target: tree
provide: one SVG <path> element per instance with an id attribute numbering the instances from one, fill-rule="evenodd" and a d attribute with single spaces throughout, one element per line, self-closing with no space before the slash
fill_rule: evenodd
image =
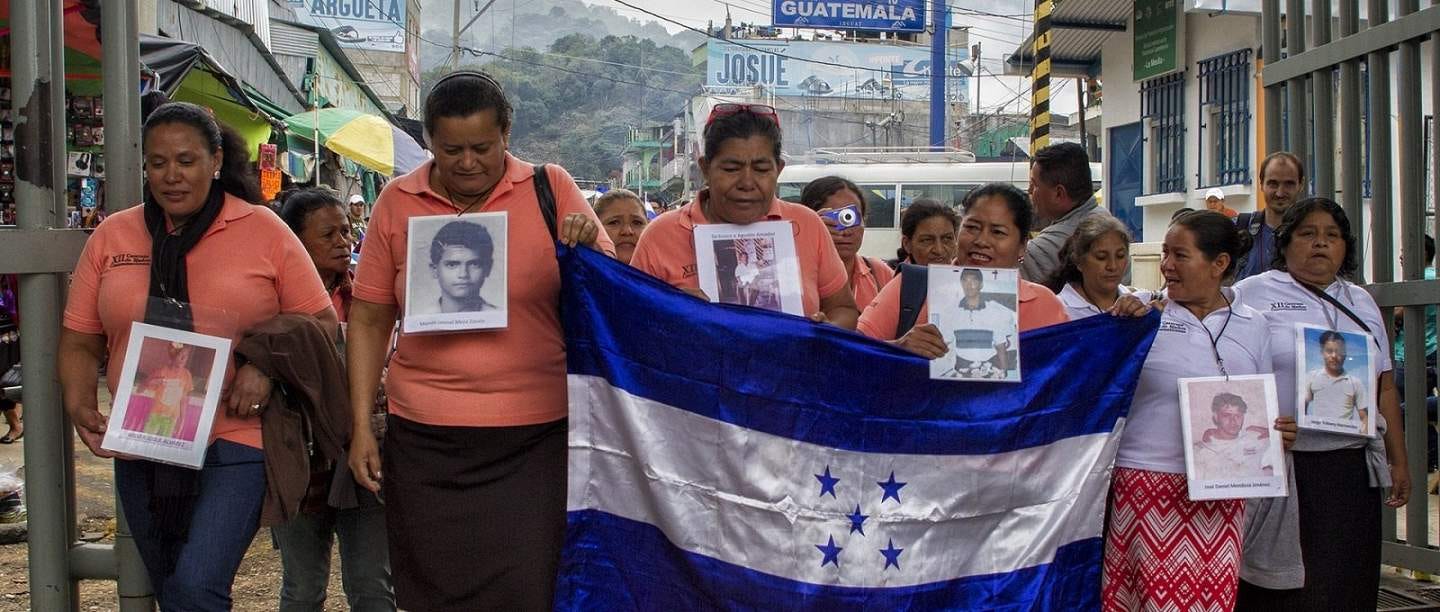
<path id="1" fill-rule="evenodd" d="M 509 148 L 519 157 L 536 162 L 559 163 L 578 178 L 603 180 L 620 167 L 629 127 L 671 122 L 704 80 L 702 68 L 692 66 L 688 52 L 633 36 L 594 38 L 584 34 L 569 34 L 558 39 L 544 52 L 523 48 L 483 54 L 479 59 L 467 54 L 461 67 L 486 71 L 502 84 L 515 111 Z M 441 67 L 422 74 L 422 88 L 426 92 L 446 71 Z"/>

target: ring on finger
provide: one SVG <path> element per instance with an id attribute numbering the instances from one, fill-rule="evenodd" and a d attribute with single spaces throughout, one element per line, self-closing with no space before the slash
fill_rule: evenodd
<path id="1" fill-rule="evenodd" d="M 250 405 L 250 410 L 251 414 L 259 414 L 263 407 L 261 403 L 255 403 Z"/>

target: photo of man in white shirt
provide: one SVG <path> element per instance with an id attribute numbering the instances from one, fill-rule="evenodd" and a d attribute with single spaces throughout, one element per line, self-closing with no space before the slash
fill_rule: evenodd
<path id="1" fill-rule="evenodd" d="M 1017 348 L 1018 320 L 1016 311 L 982 295 L 984 284 L 984 274 L 980 269 L 968 268 L 960 272 L 962 295 L 957 307 L 936 314 L 940 320 L 938 324 L 950 344 L 954 367 L 940 377 L 962 379 L 1005 379 L 1016 366 L 1011 363 L 1012 351 Z"/>
<path id="2" fill-rule="evenodd" d="M 1367 391 L 1364 381 L 1347 372 L 1344 367 L 1347 356 L 1347 341 L 1341 333 L 1331 330 L 1321 332 L 1319 340 L 1323 367 L 1312 370 L 1306 377 L 1304 409 L 1306 415 L 1315 417 L 1340 419 L 1360 422 L 1360 431 L 1368 431 L 1369 410 L 1365 400 Z"/>
<path id="3" fill-rule="evenodd" d="M 1234 479 L 1270 476 L 1275 472 L 1266 457 L 1270 442 L 1269 429 L 1263 425 L 1245 426 L 1249 406 L 1243 398 L 1233 393 L 1222 392 L 1215 395 L 1211 403 L 1212 420 L 1214 427 L 1207 429 L 1197 437 L 1193 450 L 1195 477 L 1201 480 Z M 1263 423 L 1265 416 L 1262 412 L 1259 416 L 1259 422 Z"/>

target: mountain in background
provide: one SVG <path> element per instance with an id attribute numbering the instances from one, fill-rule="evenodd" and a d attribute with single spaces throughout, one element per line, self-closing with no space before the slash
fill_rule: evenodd
<path id="1" fill-rule="evenodd" d="M 557 38 L 542 52 L 528 46 L 533 42 L 527 34 L 521 48 L 487 51 L 487 55 L 462 57 L 458 67 L 484 70 L 498 79 L 515 109 L 509 149 L 520 158 L 537 163 L 559 163 L 577 178 L 601 181 L 618 175 L 630 128 L 671 123 L 701 84 L 704 68 L 692 66 L 689 49 L 659 45 L 647 37 L 606 35 L 600 38 L 578 33 Z M 422 74 L 422 90 L 427 91 L 448 70 L 437 62 Z"/>
<path id="2" fill-rule="evenodd" d="M 574 34 L 583 34 L 599 39 L 607 36 L 630 37 L 651 41 L 657 45 L 676 47 L 688 53 L 706 39 L 702 34 L 691 31 L 683 31 L 673 35 L 658 23 L 646 16 L 644 23 L 619 12 L 613 7 L 588 5 L 576 0 L 496 0 L 462 36 L 460 45 L 486 51 L 526 47 L 543 50 L 559 39 Z M 428 71 L 442 64 L 449 55 L 452 27 L 453 2 L 446 0 L 426 1 L 421 16 L 422 27 L 421 66 L 423 71 Z M 462 25 L 489 0 L 461 0 L 460 12 Z"/>

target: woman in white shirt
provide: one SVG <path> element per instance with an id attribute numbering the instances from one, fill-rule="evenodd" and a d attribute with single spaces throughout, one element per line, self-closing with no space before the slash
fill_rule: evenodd
<path id="1" fill-rule="evenodd" d="M 1182 378 L 1267 373 L 1271 369 L 1265 317 L 1248 306 L 1234 304 L 1234 292 L 1221 286 L 1233 274 L 1236 259 L 1247 250 L 1246 237 L 1225 216 L 1209 211 L 1198 211 L 1179 216 L 1166 235 L 1160 267 L 1169 299 L 1162 312 L 1159 330 L 1143 367 L 1117 453 L 1106 532 L 1102 595 L 1104 609 L 1230 610 L 1234 604 L 1238 578 L 1243 504 L 1241 500 L 1189 501 L 1178 382 Z"/>
<path id="2" fill-rule="evenodd" d="M 1272 357 L 1282 416 L 1297 414 L 1297 385 L 1309 385 L 1305 364 L 1297 364 L 1295 347 L 1296 323 L 1365 337 L 1377 377 L 1368 381 L 1364 407 L 1378 402 L 1378 437 L 1370 438 L 1308 430 L 1299 433 L 1292 452 L 1294 484 L 1289 497 L 1253 500 L 1247 504 L 1240 609 L 1376 609 L 1379 577 L 1381 502 L 1394 509 L 1407 503 L 1410 487 L 1398 397 L 1393 378 L 1390 348 L 1380 310 L 1368 292 L 1345 279 L 1356 270 L 1356 244 L 1342 206 L 1328 199 L 1312 198 L 1294 204 L 1286 212 L 1276 232 L 1275 266 L 1271 271 L 1245 279 L 1235 286 L 1240 302 L 1266 312 L 1273 349 Z M 1346 350 L 1352 357 L 1367 348 L 1347 341 Z M 1388 499 L 1382 497 L 1382 487 L 1392 486 Z"/>
<path id="3" fill-rule="evenodd" d="M 1092 215 L 1081 221 L 1063 249 L 1061 268 L 1044 284 L 1060 298 L 1071 320 L 1077 320 L 1109 311 L 1119 298 L 1132 292 L 1121 283 L 1129 267 L 1128 248 L 1132 238 L 1124 223 L 1109 215 Z"/>

